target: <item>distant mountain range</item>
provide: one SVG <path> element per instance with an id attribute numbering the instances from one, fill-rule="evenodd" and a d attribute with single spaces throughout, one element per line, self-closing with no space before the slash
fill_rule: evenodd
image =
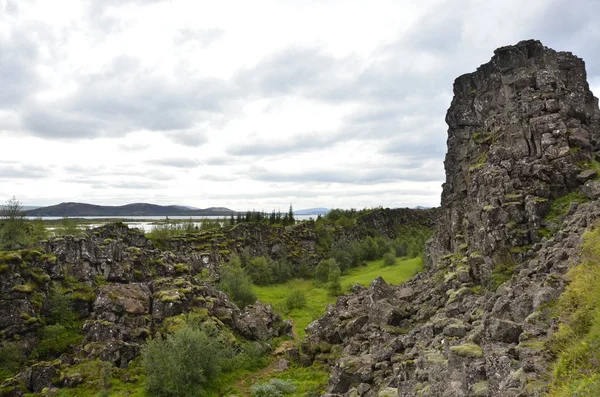
<path id="1" fill-rule="evenodd" d="M 24 211 L 26 216 L 80 217 L 87 216 L 125 217 L 130 216 L 227 216 L 238 213 L 228 208 L 220 207 L 213 207 L 205 209 L 197 209 L 184 206 L 172 205 L 166 206 L 144 203 L 137 203 L 118 206 L 105 206 L 82 203 L 69 202 L 51 206 L 38 208 Z"/>
<path id="2" fill-rule="evenodd" d="M 323 215 L 327 214 L 330 210 L 327 208 L 310 208 L 308 209 L 304 209 L 296 211 L 294 211 L 294 215 Z"/>

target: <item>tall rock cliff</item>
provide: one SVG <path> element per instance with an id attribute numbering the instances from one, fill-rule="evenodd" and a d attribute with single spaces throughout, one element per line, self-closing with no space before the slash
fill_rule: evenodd
<path id="1" fill-rule="evenodd" d="M 454 98 L 446 116 L 448 126 L 448 151 L 445 162 L 446 176 L 442 197 L 442 214 L 437 233 L 425 249 L 426 271 L 398 288 L 376 279 L 368 289 L 356 287 L 353 294 L 339 299 L 322 318 L 310 324 L 304 347 L 305 353 L 332 366 L 328 396 L 538 396 L 547 390 L 548 363 L 552 359 L 543 346 L 557 325 L 547 305 L 559 296 L 565 285 L 564 274 L 577 260 L 583 232 L 600 216 L 597 152 L 600 147 L 600 114 L 597 100 L 589 90 L 583 61 L 570 53 L 557 52 L 533 40 L 497 49 L 490 62 L 479 67 L 476 72 L 459 77 L 454 84 Z"/>
<path id="2" fill-rule="evenodd" d="M 587 83 L 584 61 L 570 53 L 554 51 L 545 47 L 538 41 L 531 40 L 496 50 L 490 62 L 478 68 L 476 72 L 461 76 L 454 82 L 454 98 L 446 116 L 448 127 L 448 150 L 445 161 L 446 177 L 442 195 L 443 218 L 431 254 L 430 266 L 439 260 L 441 255 L 466 251 L 467 255 L 477 251 L 485 260 L 485 265 L 477 268 L 474 275 L 483 281 L 489 280 L 494 264 L 513 260 L 517 253 L 526 253 L 552 227 L 545 219 L 549 212 L 553 201 L 575 191 L 595 175 L 593 168 L 600 132 L 600 114 L 597 100 L 590 91 Z"/>

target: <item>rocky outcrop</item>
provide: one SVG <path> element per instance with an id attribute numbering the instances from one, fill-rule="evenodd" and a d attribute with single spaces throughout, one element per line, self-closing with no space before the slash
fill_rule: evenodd
<path id="1" fill-rule="evenodd" d="M 193 252 L 174 253 L 153 248 L 153 244 L 141 233 L 122 224 L 111 224 L 73 236 L 65 236 L 48 240 L 40 250 L 24 250 L 0 254 L 0 349 L 8 342 L 19 349 L 18 355 L 29 356 L 40 342 L 40 331 L 47 323 L 51 311 L 49 298 L 53 290 L 66 295 L 73 301 L 74 309 L 82 324 L 78 331 L 77 345 L 69 347 L 70 354 L 63 355 L 56 361 L 39 363 L 26 369 L 0 386 L 0 395 L 21 395 L 28 391 L 39 392 L 46 387 L 72 385 L 73 379 L 62 377 L 61 373 L 73 363 L 96 359 L 111 363 L 117 367 L 124 368 L 137 356 L 148 337 L 174 329 L 186 321 L 209 321 L 230 329 L 247 340 L 264 341 L 291 333 L 291 325 L 274 312 L 271 306 L 260 302 L 241 310 L 226 295 L 204 280 L 210 278 L 216 267 L 209 255 Z"/>
<path id="2" fill-rule="evenodd" d="M 539 41 L 523 41 L 515 46 L 499 48 L 490 62 L 478 68 L 476 72 L 458 77 L 454 84 L 454 97 L 446 117 L 448 125 L 448 150 L 445 161 L 446 181 L 443 188 L 441 225 L 429 252 L 429 266 L 434 266 L 446 253 L 479 253 L 485 261 L 472 272 L 478 280 L 488 281 L 495 264 L 508 261 L 516 253 L 527 253 L 530 247 L 541 240 L 538 231 L 547 226 L 545 220 L 554 200 L 575 191 L 596 175 L 593 167 L 598 146 L 600 123 L 598 101 L 588 89 L 584 61 L 570 53 L 554 51 L 543 46 Z M 593 188 L 588 186 L 586 193 L 593 196 Z"/>
<path id="3" fill-rule="evenodd" d="M 599 197 L 595 171 L 600 130 L 598 103 L 588 88 L 583 61 L 569 53 L 552 51 L 536 41 L 524 41 L 516 45 L 497 49 L 491 61 L 470 74 L 459 77 L 454 84 L 454 97 L 446 118 L 449 128 L 446 176 L 442 197 L 441 220 L 437 232 L 426 248 L 427 270 L 401 286 L 390 286 L 379 278 L 367 289 L 356 287 L 352 295 L 341 297 L 335 305 L 328 308 L 326 315 L 309 326 L 303 350 L 315 360 L 327 363 L 333 369 L 326 396 L 539 396 L 548 388 L 545 382 L 550 358 L 544 344 L 555 326 L 547 305 L 559 296 L 565 285 L 564 274 L 577 260 L 582 234 L 600 215 L 600 203 L 593 200 Z"/>

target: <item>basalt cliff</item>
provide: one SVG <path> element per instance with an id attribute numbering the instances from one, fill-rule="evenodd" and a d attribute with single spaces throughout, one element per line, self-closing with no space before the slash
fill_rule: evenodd
<path id="1" fill-rule="evenodd" d="M 558 325 L 547 308 L 565 288 L 565 272 L 579 260 L 582 235 L 600 214 L 600 186 L 596 168 L 600 145 L 600 115 L 598 101 L 589 90 L 583 60 L 567 52 L 557 52 L 532 40 L 497 49 L 491 60 L 472 73 L 461 76 L 454 82 L 454 97 L 446 117 L 448 127 L 448 150 L 445 161 L 446 181 L 443 187 L 441 217 L 436 234 L 428 243 L 425 252 L 427 270 L 401 286 L 390 286 L 382 279 L 375 280 L 369 288 L 356 287 L 354 293 L 343 297 L 320 319 L 311 324 L 302 349 L 315 360 L 328 363 L 332 368 L 327 396 L 538 396 L 547 392 L 550 356 L 544 345 Z"/>

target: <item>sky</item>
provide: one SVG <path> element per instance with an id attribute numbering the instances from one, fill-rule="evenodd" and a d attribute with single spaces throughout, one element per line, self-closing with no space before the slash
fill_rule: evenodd
<path id="1" fill-rule="evenodd" d="M 340 208 L 438 206 L 444 177 L 443 161 L 446 150 L 447 127 L 444 118 L 452 98 L 453 79 L 487 62 L 498 47 L 533 38 L 554 49 L 571 52 L 585 59 L 591 90 L 600 94 L 600 1 L 594 0 L 311 0 L 245 1 L 157 0 L 0 0 L 0 203 L 14 197 L 25 205 L 43 206 L 72 201 L 114 206 L 136 202 L 268 211 L 317 207 Z"/>

